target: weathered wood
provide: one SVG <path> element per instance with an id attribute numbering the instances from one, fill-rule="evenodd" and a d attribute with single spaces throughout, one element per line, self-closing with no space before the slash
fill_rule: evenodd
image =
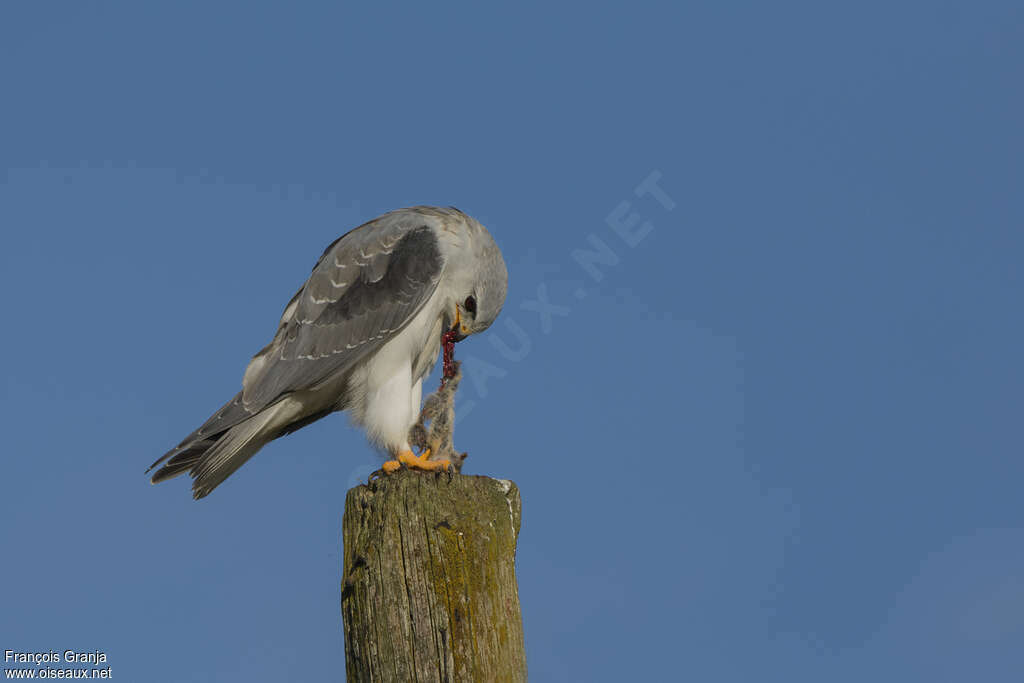
<path id="1" fill-rule="evenodd" d="M 476 476 L 437 474 L 402 470 L 397 473 L 349 490 L 343 519 L 344 559 L 341 604 L 344 623 L 347 677 L 349 681 L 514 681 L 527 680 L 522 626 L 514 562 L 521 511 L 520 491 L 511 482 Z"/>

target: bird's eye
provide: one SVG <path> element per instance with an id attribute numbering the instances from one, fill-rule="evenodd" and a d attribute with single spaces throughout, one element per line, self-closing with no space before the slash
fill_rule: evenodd
<path id="1" fill-rule="evenodd" d="M 464 305 L 464 309 L 469 313 L 475 315 L 477 310 L 476 300 L 474 296 L 470 296 L 465 299 Z"/>

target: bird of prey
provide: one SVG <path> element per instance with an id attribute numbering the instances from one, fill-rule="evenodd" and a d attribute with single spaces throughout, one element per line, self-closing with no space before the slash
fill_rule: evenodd
<path id="1" fill-rule="evenodd" d="M 454 208 L 419 206 L 389 212 L 348 232 L 326 248 L 306 282 L 286 305 L 273 340 L 253 357 L 245 370 L 241 391 L 173 449 L 156 461 L 146 472 L 162 464 L 150 479 L 154 484 L 188 471 L 193 478 L 193 494 L 196 499 L 206 496 L 267 443 L 341 409 L 366 430 L 369 440 L 392 456 L 383 469 L 390 473 L 403 466 L 423 470 L 448 469 L 448 460 L 428 460 L 429 452 L 416 456 L 409 447 L 409 432 L 419 416 L 423 382 L 435 364 L 443 343 L 448 361 L 453 343 L 488 328 L 498 316 L 507 292 L 507 270 L 501 254 L 489 232 L 476 220 Z"/>

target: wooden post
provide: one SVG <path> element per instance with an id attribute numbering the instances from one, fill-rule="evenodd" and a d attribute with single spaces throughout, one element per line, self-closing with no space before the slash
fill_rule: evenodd
<path id="1" fill-rule="evenodd" d="M 522 626 L 514 563 L 521 513 L 519 489 L 510 482 L 485 477 L 401 471 L 349 490 L 343 520 L 344 558 L 341 603 L 344 625 L 347 679 L 353 681 L 526 681 L 526 665 Z"/>

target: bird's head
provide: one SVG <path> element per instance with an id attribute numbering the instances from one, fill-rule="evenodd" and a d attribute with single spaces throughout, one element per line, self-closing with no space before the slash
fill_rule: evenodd
<path id="1" fill-rule="evenodd" d="M 501 311 L 506 297 L 508 276 L 506 266 L 500 251 L 487 230 L 473 219 L 469 219 L 470 249 L 463 252 L 463 258 L 467 258 L 469 267 L 465 269 L 466 276 L 455 283 L 453 321 L 450 330 L 455 333 L 456 340 L 484 331 L 493 323 Z"/>

